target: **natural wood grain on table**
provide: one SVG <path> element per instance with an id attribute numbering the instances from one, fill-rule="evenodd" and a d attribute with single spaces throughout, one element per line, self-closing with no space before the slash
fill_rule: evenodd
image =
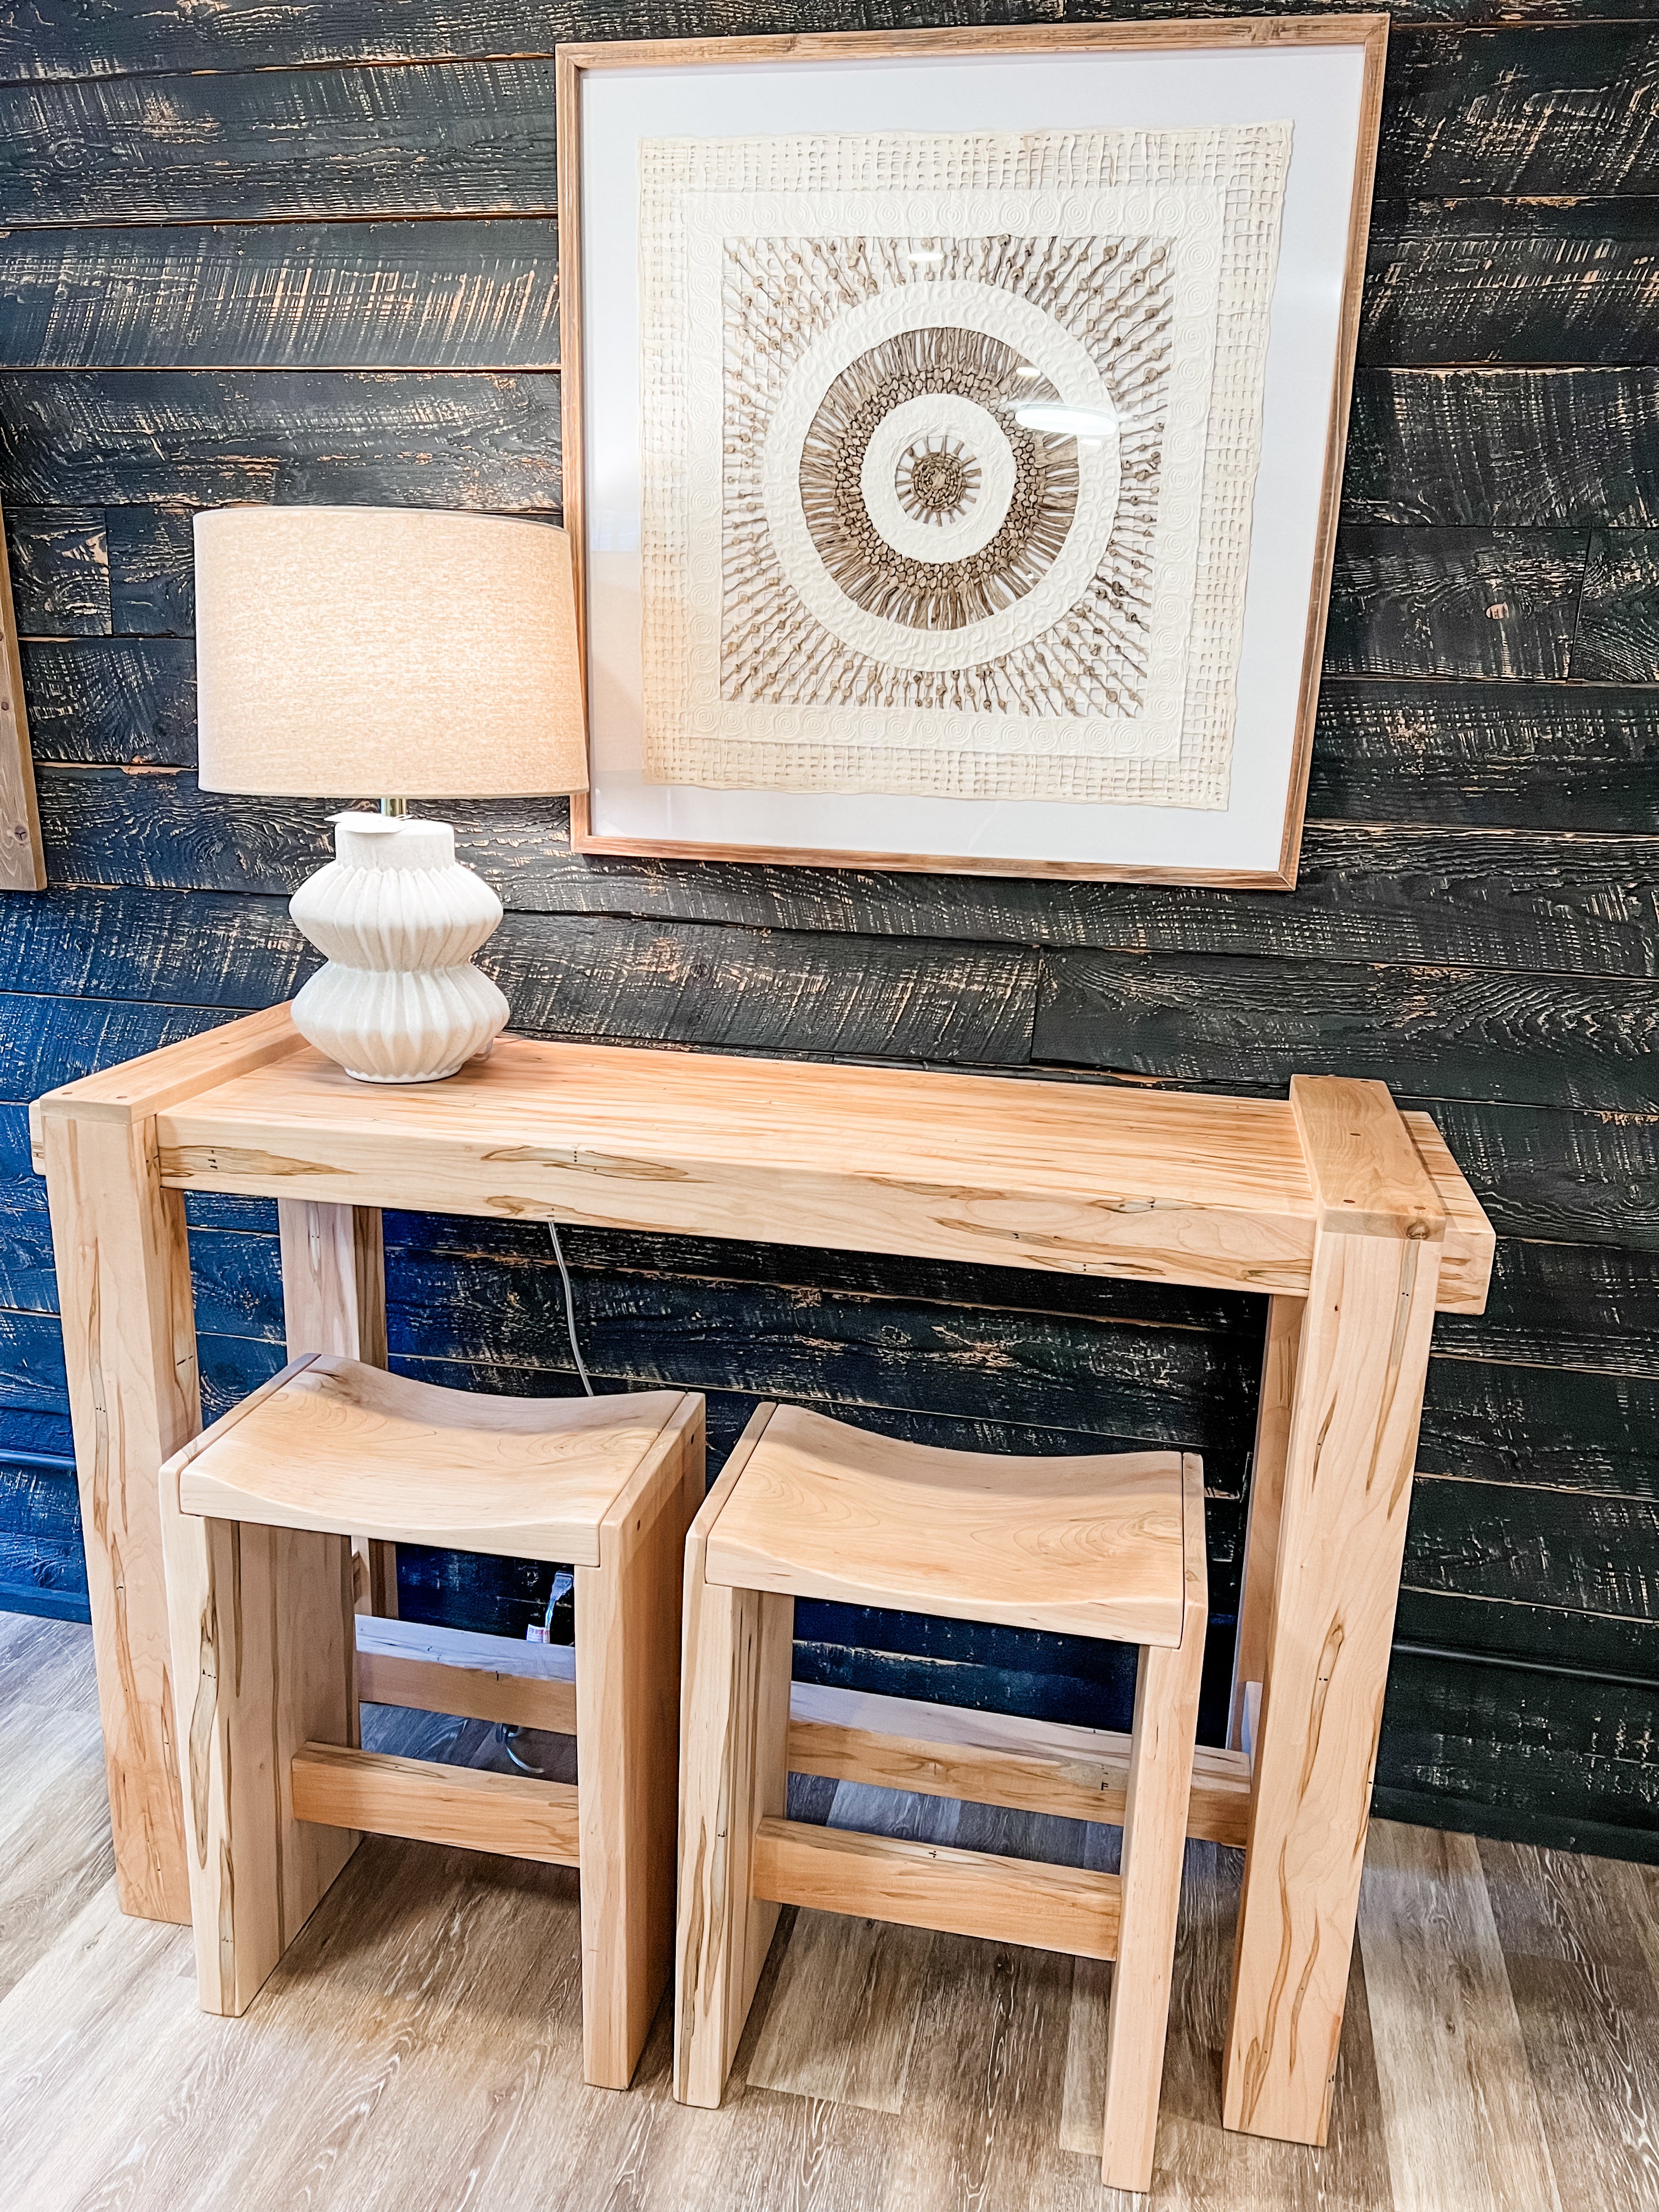
<path id="1" fill-rule="evenodd" d="M 1232 2113 L 1250 2129 L 1310 2139 L 1322 2131 L 1340 2023 L 1359 1848 L 1332 1852 L 1331 1832 L 1363 1833 L 1430 1329 L 1443 1273 L 1449 1309 L 1483 1303 L 1492 1232 L 1443 1147 L 1418 1144 L 1382 1086 L 1298 1076 L 1291 1102 L 1200 1096 L 506 1040 L 482 1068 L 398 1097 L 365 1092 L 294 1040 L 279 1009 L 44 1101 L 41 1125 L 141 1127 L 169 1203 L 184 1187 L 368 1211 L 388 1200 L 447 1211 L 838 1246 L 1303 1296 L 1322 1317 L 1297 1363 L 1256 1777 L 1228 2068 Z M 704 1575 L 700 1630 L 739 1660 L 705 1719 L 718 1741 L 740 1705 L 746 1730 L 766 1706 L 767 1759 L 746 1770 L 750 1820 L 781 1813 L 787 1674 L 763 1651 L 787 1653 L 786 1601 L 742 1601 L 718 1634 Z M 694 1920 L 690 1981 L 712 1998 L 723 2072 L 761 1966 L 764 1911 L 734 1929 L 719 1898 Z M 1265 1860 L 1291 1868 L 1312 1978 L 1290 2037 L 1271 1963 L 1281 1947 Z M 1316 1798 L 1297 1790 L 1297 1752 L 1326 1698 L 1311 1618 L 1334 1600 L 1345 1646 Z M 1350 1520 L 1386 1497 L 1383 1522 L 1353 1542 Z M 1342 1587 L 1313 1571 L 1335 1547 L 1345 1561 Z"/>

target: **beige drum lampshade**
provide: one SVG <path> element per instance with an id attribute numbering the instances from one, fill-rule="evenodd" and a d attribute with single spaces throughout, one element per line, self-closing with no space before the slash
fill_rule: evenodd
<path id="1" fill-rule="evenodd" d="M 199 513 L 195 520 L 200 784 L 208 790 L 293 796 L 435 798 L 570 793 L 587 788 L 582 697 L 569 542 L 563 530 L 541 522 L 446 512 L 337 507 L 239 507 Z"/>

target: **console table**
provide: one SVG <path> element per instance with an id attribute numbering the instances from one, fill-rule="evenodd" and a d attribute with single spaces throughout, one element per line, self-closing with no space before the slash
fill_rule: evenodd
<path id="1" fill-rule="evenodd" d="M 1224 2118 L 1243 2130 L 1317 2143 L 1326 2135 L 1433 1315 L 1483 1309 L 1494 1245 L 1492 1228 L 1427 1115 L 1400 1113 L 1381 1084 L 1299 1076 L 1286 1102 L 501 1038 L 489 1060 L 430 1087 L 360 1085 L 304 1044 L 280 1006 L 49 1093 L 36 1109 L 52 1219 L 121 1905 L 130 1914 L 189 1919 L 178 1744 L 191 1727 L 171 1683 L 156 1503 L 158 1467 L 202 1427 L 183 1194 L 197 1189 L 277 1200 L 289 1346 L 385 1360 L 381 1207 L 627 1227 L 1011 1265 L 1267 1293 L 1270 1300 L 1229 1750 L 1200 1751 L 1189 1828 L 1247 1850 L 1224 2075 Z M 1111 1815 L 1115 1739 L 1097 1731 L 1039 1731 L 911 1705 L 911 1754 L 986 1772 L 995 1759 L 1039 1802 Z M 878 1701 L 807 1691 L 792 1710 L 791 1766 L 828 1774 Z M 463 1711 L 469 1668 L 485 1717 L 558 1716 L 562 1683 L 491 1668 L 469 1638 L 446 1711 Z M 399 1656 L 378 1622 L 358 1639 L 379 1693 L 412 1705 L 441 1698 L 442 1636 Z M 1077 1736 L 1097 1745 L 1093 1796 L 1078 1791 Z"/>

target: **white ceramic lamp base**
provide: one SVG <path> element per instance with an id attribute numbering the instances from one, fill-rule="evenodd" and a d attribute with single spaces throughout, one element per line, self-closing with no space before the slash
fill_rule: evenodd
<path id="1" fill-rule="evenodd" d="M 441 1080 L 488 1048 L 509 1017 L 508 1003 L 495 985 L 470 963 L 501 922 L 503 908 L 493 890 L 476 872 L 455 861 L 452 826 L 427 819 L 349 813 L 336 819 L 336 859 L 304 883 L 289 904 L 292 919 L 328 962 L 298 993 L 292 1009 L 295 1025 L 311 1043 L 360 1081 L 416 1083 Z"/>

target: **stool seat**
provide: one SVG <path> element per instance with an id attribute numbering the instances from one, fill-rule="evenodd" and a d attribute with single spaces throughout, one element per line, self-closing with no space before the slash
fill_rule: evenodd
<path id="1" fill-rule="evenodd" d="M 705 1577 L 708 1583 L 1174 1649 L 1182 1640 L 1185 1602 L 1182 1455 L 1176 1451 L 1073 1457 L 991 1456 L 893 1440 L 799 1408 L 780 1406 L 772 1413 L 708 1534 Z"/>
<path id="2" fill-rule="evenodd" d="M 683 1403 L 676 1390 L 567 1399 L 522 1399 L 463 1392 L 402 1377 L 343 1356 L 312 1354 L 295 1360 L 176 1455 L 179 1507 L 187 1515 L 598 1567 L 601 1521 Z"/>

